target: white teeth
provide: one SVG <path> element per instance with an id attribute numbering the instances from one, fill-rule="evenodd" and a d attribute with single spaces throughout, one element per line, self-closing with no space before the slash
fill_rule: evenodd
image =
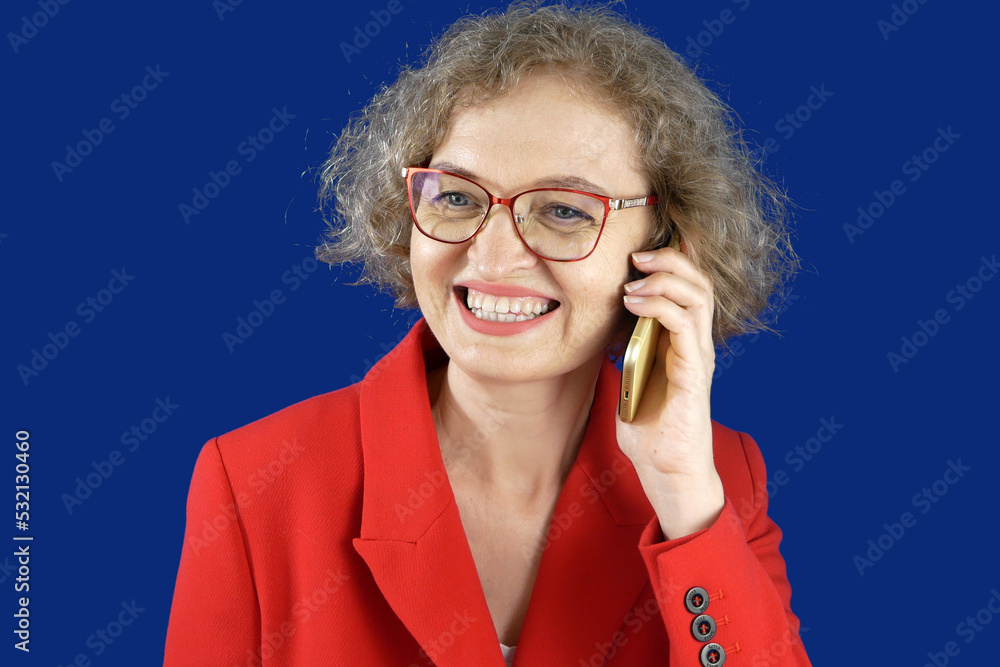
<path id="1" fill-rule="evenodd" d="M 508 323 L 527 321 L 547 312 L 553 307 L 552 302 L 544 298 L 496 296 L 479 292 L 469 289 L 467 293 L 466 304 L 471 312 L 479 319 L 486 321 L 492 321 Z"/>
<path id="2" fill-rule="evenodd" d="M 498 313 L 494 311 L 487 311 L 483 309 L 472 308 L 471 311 L 477 318 L 482 320 L 509 323 L 527 321 L 538 316 L 535 314 Z"/>

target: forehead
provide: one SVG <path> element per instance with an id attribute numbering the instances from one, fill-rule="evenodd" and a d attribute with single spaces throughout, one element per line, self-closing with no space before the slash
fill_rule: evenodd
<path id="1" fill-rule="evenodd" d="M 461 166 L 498 194 L 528 187 L 555 174 L 576 176 L 603 186 L 609 192 L 617 196 L 644 192 L 646 180 L 637 172 L 634 140 L 630 128 L 604 104 L 593 90 L 556 73 L 527 75 L 511 92 L 482 103 L 464 99 L 454 107 L 445 137 L 434 152 L 432 162 L 445 162 Z"/>

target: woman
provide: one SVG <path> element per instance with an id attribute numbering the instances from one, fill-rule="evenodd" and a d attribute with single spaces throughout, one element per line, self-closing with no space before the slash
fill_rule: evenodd
<path id="1" fill-rule="evenodd" d="M 461 20 L 437 42 L 421 69 L 407 70 L 340 137 L 323 174 L 324 196 L 337 200 L 333 234 L 317 256 L 330 262 L 364 261 L 365 280 L 393 288 L 401 306 L 418 305 L 425 319 L 357 385 L 310 399 L 207 443 L 198 459 L 189 496 L 188 525 L 166 646 L 167 665 L 504 665 L 636 665 L 809 664 L 790 605 L 790 588 L 778 549 L 781 533 L 766 515 L 767 498 L 753 482 L 766 477 L 761 453 L 752 439 L 712 421 L 709 409 L 715 343 L 764 325 L 757 315 L 793 265 L 779 194 L 754 172 L 743 146 L 733 139 L 724 107 L 664 45 L 608 10 L 515 6 L 504 13 Z M 663 327 L 652 377 L 634 421 L 624 424 L 616 414 L 620 375 L 611 362 L 638 316 L 654 317 Z M 666 246 L 674 232 L 682 237 L 681 251 Z"/>

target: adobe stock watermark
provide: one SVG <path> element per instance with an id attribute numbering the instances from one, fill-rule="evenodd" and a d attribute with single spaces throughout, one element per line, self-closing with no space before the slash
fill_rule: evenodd
<path id="1" fill-rule="evenodd" d="M 791 652 L 796 639 L 789 629 L 787 630 L 767 648 L 754 654 L 749 663 L 752 667 L 769 667 L 772 665 L 779 667 L 786 664 L 787 660 L 786 656 Z M 810 631 L 808 627 L 800 626 L 798 634 L 798 638 Z"/>
<path id="2" fill-rule="evenodd" d="M 713 372 L 713 381 L 717 380 L 722 376 L 725 371 L 734 366 L 736 362 L 746 351 L 748 346 L 756 342 L 760 339 L 761 333 L 757 332 L 747 339 L 746 344 L 738 340 L 733 343 L 725 353 L 717 358 L 715 368 Z M 801 298 L 799 295 L 789 292 L 784 299 L 781 306 L 776 310 L 776 317 L 778 317 L 788 310 L 793 304 Z"/>
<path id="3" fill-rule="evenodd" d="M 983 607 L 973 614 L 968 615 L 955 627 L 955 634 L 964 639 L 964 644 L 970 644 L 992 621 L 995 616 L 1000 616 L 1000 591 L 993 587 L 990 591 L 990 596 Z M 957 657 L 962 649 L 956 641 L 947 641 L 940 652 L 927 652 L 928 661 L 922 667 L 945 667 L 950 663 L 950 658 Z"/>
<path id="4" fill-rule="evenodd" d="M 247 659 L 245 663 L 246 667 L 259 667 L 263 664 L 271 664 L 271 660 L 280 653 L 285 644 L 312 616 L 328 603 L 342 586 L 352 577 L 341 569 L 336 572 L 328 569 L 324 581 L 309 593 L 297 599 L 294 603 L 289 617 L 279 625 L 276 631 L 263 633 L 261 639 L 261 647 L 255 651 L 247 648 Z"/>
<path id="5" fill-rule="evenodd" d="M 946 308 L 939 308 L 926 320 L 918 319 L 913 334 L 900 337 L 901 344 L 898 351 L 887 352 L 887 360 L 894 373 L 898 373 L 901 367 L 909 363 L 939 332 L 941 327 L 951 321 L 951 315 Z M 975 296 L 1000 270 L 1000 265 L 994 253 L 990 258 L 982 255 L 979 265 L 974 273 L 964 281 L 959 283 L 945 295 L 946 304 L 954 304 L 954 312 L 962 310 Z"/>
<path id="6" fill-rule="evenodd" d="M 554 513 L 547 528 L 538 534 L 533 542 L 525 545 L 522 551 L 525 557 L 531 557 L 543 553 L 568 532 L 577 519 L 583 517 L 586 506 L 575 500 L 563 511 Z M 580 495 L 587 500 L 587 505 L 594 505 L 600 497 L 616 484 L 619 479 L 631 469 L 634 470 L 631 463 L 616 456 L 610 467 L 601 471 L 595 479 L 591 478 L 590 483 L 579 489 Z"/>
<path id="7" fill-rule="evenodd" d="M 0 584 L 4 584 L 10 577 L 17 573 L 17 567 L 11 563 L 9 557 L 5 556 L 2 563 L 0 561 Z"/>
<path id="8" fill-rule="evenodd" d="M 66 667 L 90 667 L 92 659 L 102 655 L 122 636 L 127 628 L 131 626 L 145 609 L 138 606 L 135 599 L 130 602 L 124 601 L 120 603 L 121 608 L 108 623 L 94 631 L 85 641 L 85 646 L 91 650 L 89 654 L 85 652 L 79 652 L 73 659 L 66 663 Z M 56 667 L 63 667 L 62 663 Z"/>
<path id="9" fill-rule="evenodd" d="M 873 201 L 857 208 L 858 215 L 855 223 L 844 223 L 843 228 L 849 242 L 853 245 L 856 238 L 864 233 L 891 208 L 898 198 L 908 191 L 903 179 L 895 179 L 889 185 L 886 191 L 873 190 Z M 937 127 L 937 135 L 927 147 L 918 154 L 913 155 L 901 165 L 901 174 L 908 176 L 911 183 L 916 182 L 939 159 L 941 155 L 949 150 L 961 136 L 952 130 L 952 125 L 947 128 Z"/>
<path id="10" fill-rule="evenodd" d="M 190 203 L 182 202 L 177 206 L 184 223 L 189 224 L 192 217 L 200 215 L 221 193 L 231 182 L 234 177 L 242 173 L 243 167 L 238 159 L 229 159 L 218 172 L 212 170 L 208 171 L 208 179 L 203 186 L 191 188 L 193 194 Z M 256 132 L 249 135 L 237 145 L 235 151 L 246 164 L 250 163 L 285 129 L 297 115 L 287 112 L 287 106 L 283 106 L 280 112 L 276 107 L 272 108 L 272 116 L 265 125 Z"/>
<path id="11" fill-rule="evenodd" d="M 822 451 L 823 447 L 832 441 L 845 425 L 838 422 L 835 416 L 819 418 L 819 426 L 814 435 L 808 438 L 801 444 L 787 450 L 783 458 L 784 462 L 790 467 L 793 473 L 798 473 Z M 769 469 L 769 478 L 758 480 L 754 489 L 753 502 L 745 498 L 734 508 L 736 516 L 731 527 L 735 531 L 743 530 L 740 524 L 749 522 L 768 502 L 778 494 L 780 488 L 789 484 L 792 478 L 783 468 Z"/>
<path id="12" fill-rule="evenodd" d="M 388 354 L 402 341 L 417 322 L 422 316 L 419 310 L 415 310 L 408 315 L 407 321 L 405 327 L 399 332 L 395 340 L 383 341 L 378 345 L 384 354 Z M 352 384 L 362 381 L 372 370 L 381 358 L 380 356 L 373 361 L 367 358 L 363 359 L 363 368 L 361 377 L 355 374 L 349 375 L 348 380 Z"/>
<path id="13" fill-rule="evenodd" d="M 802 444 L 789 449 L 784 455 L 783 460 L 791 469 L 793 473 L 798 473 L 821 452 L 825 444 L 829 443 L 845 427 L 832 416 L 828 418 L 821 418 L 815 435 L 806 439 Z M 791 478 L 783 468 L 775 468 L 770 471 L 770 479 L 758 482 L 756 497 L 771 499 L 777 495 L 780 487 L 786 486 L 790 482 Z M 744 520 L 748 520 L 759 507 L 754 507 L 744 498 L 741 505 L 737 510 L 737 514 Z"/>
<path id="14" fill-rule="evenodd" d="M 578 663 L 579 667 L 601 667 L 614 657 L 619 649 L 628 644 L 631 639 L 630 635 L 618 629 L 608 642 L 594 642 L 594 651 L 586 660 L 581 657 Z M 652 597 L 647 599 L 644 603 L 635 605 L 625 617 L 623 624 L 630 632 L 632 638 L 651 621 L 662 623 L 659 618 L 660 612 L 659 603 Z"/>
<path id="15" fill-rule="evenodd" d="M 734 24 L 738 14 L 728 7 L 721 10 L 717 18 L 701 21 L 704 29 L 693 35 L 688 36 L 684 46 L 684 51 L 678 53 L 679 58 L 691 68 L 704 52 L 708 48 L 722 35 L 726 26 Z M 749 8 L 752 0 L 730 0 L 731 4 L 735 5 L 740 12 L 744 11 Z"/>
<path id="16" fill-rule="evenodd" d="M 20 29 L 17 33 L 8 32 L 7 36 L 15 54 L 18 54 L 22 46 L 26 44 L 37 35 L 39 30 L 47 25 L 50 19 L 54 18 L 60 11 L 60 6 L 69 4 L 70 0 L 38 0 L 37 5 L 42 10 L 34 13 L 29 17 L 22 15 Z"/>
<path id="17" fill-rule="evenodd" d="M 444 653 L 454 645 L 456 639 L 466 633 L 473 623 L 478 622 L 477 618 L 471 615 L 470 611 L 467 609 L 460 613 L 456 610 L 452 612 L 453 620 L 448 629 L 444 630 L 434 639 L 430 641 L 426 649 L 421 648 L 418 654 L 431 665 L 437 664 L 437 662 Z M 412 662 L 409 667 L 421 667 Z"/>
<path id="18" fill-rule="evenodd" d="M 866 543 L 867 549 L 862 555 L 858 554 L 854 555 L 852 560 L 860 576 L 864 577 L 865 571 L 881 560 L 905 535 L 908 529 L 912 529 L 916 524 L 918 517 L 911 512 L 902 512 L 898 522 L 883 523 L 884 532 Z M 926 514 L 947 494 L 951 487 L 963 478 L 966 472 L 972 470 L 971 466 L 963 465 L 960 458 L 954 461 L 948 460 L 941 478 L 922 489 L 912 497 L 911 504 L 915 509 L 919 509 L 921 515 Z"/>
<path id="19" fill-rule="evenodd" d="M 808 95 L 803 103 L 777 120 L 774 125 L 775 131 L 779 133 L 785 141 L 789 140 L 812 118 L 814 113 L 822 108 L 830 98 L 834 96 L 834 92 L 827 90 L 825 84 L 810 86 Z M 781 145 L 775 137 L 768 137 L 756 151 L 756 161 L 763 164 L 770 155 L 780 151 Z"/>
<path id="20" fill-rule="evenodd" d="M 372 10 L 369 13 L 373 20 L 366 22 L 363 27 L 359 25 L 355 25 L 351 43 L 341 41 L 339 47 L 348 65 L 352 58 L 360 53 L 391 23 L 393 16 L 400 14 L 404 8 L 399 0 L 389 0 L 384 9 Z"/>
<path id="21" fill-rule="evenodd" d="M 84 158 L 92 154 L 95 148 L 103 142 L 105 136 L 113 132 L 116 128 L 111 118 L 105 117 L 100 120 L 95 128 L 80 130 L 83 138 L 74 145 L 65 145 L 66 154 L 63 162 L 54 161 L 50 164 L 58 182 L 62 182 L 65 176 L 81 165 Z M 159 64 L 154 67 L 146 65 L 145 74 L 139 82 L 129 90 L 114 99 L 110 104 L 110 110 L 120 121 L 124 120 L 148 97 L 148 93 L 156 89 L 170 73 L 162 71 Z"/>
<path id="22" fill-rule="evenodd" d="M 503 425 L 498 418 L 499 413 L 487 407 L 485 421 L 479 424 L 475 430 L 454 442 L 442 454 L 446 470 L 453 470 L 467 466 L 474 452 L 482 447 L 491 435 L 502 429 Z M 422 481 L 418 487 L 408 489 L 406 505 L 397 502 L 393 508 L 398 520 L 403 523 L 418 510 L 443 487 L 449 484 L 447 474 L 439 471 L 425 473 L 426 481 Z"/>
<path id="23" fill-rule="evenodd" d="M 242 4 L 243 0 L 213 0 L 212 6 L 221 22 L 225 20 L 226 14 L 235 11 L 235 8 Z"/>
<path id="24" fill-rule="evenodd" d="M 43 344 L 40 351 L 34 347 L 30 352 L 30 359 L 27 364 L 20 364 L 15 368 L 24 385 L 28 386 L 30 380 L 36 377 L 68 347 L 71 339 L 79 335 L 82 330 L 76 320 L 70 319 L 54 334 L 50 331 L 47 335 L 50 342 Z M 120 271 L 116 269 L 111 271 L 112 278 L 108 281 L 107 286 L 78 304 L 76 312 L 83 320 L 83 324 L 89 324 L 114 301 L 116 295 L 120 294 L 134 278 L 123 266 Z"/>
<path id="25" fill-rule="evenodd" d="M 287 296 L 281 288 L 275 288 L 262 300 L 252 300 L 253 307 L 245 317 L 241 315 L 236 318 L 236 325 L 233 333 L 227 331 L 223 332 L 222 338 L 231 355 L 238 346 L 246 342 L 263 323 L 275 313 L 277 306 L 286 303 Z M 319 267 L 317 260 L 310 256 L 299 262 L 294 264 L 280 276 L 282 284 L 289 285 L 288 292 L 296 292 L 301 286 Z"/>
<path id="26" fill-rule="evenodd" d="M 818 427 L 815 434 L 807 439 L 801 444 L 789 449 L 783 457 L 784 462 L 790 467 L 793 473 L 798 473 L 821 452 L 825 444 L 830 443 L 834 438 L 845 426 L 837 421 L 833 415 L 828 418 L 820 418 Z M 772 499 L 777 495 L 779 488 L 788 484 L 791 478 L 784 470 L 779 468 L 771 471 L 770 478 L 764 485 L 764 490 L 768 498 Z"/>
<path id="27" fill-rule="evenodd" d="M 925 4 L 928 0 L 904 0 L 899 4 L 892 4 L 888 20 L 880 18 L 876 22 L 876 26 L 879 30 L 882 36 L 884 41 L 888 41 L 891 34 L 898 31 L 901 27 L 907 23 L 910 17 L 917 13 L 921 6 Z"/>
<path id="28" fill-rule="evenodd" d="M 252 490 L 252 494 L 239 490 L 235 493 L 235 503 L 219 504 L 219 511 L 210 519 L 203 519 L 201 526 L 188 526 L 185 542 L 196 557 L 217 540 L 225 531 L 238 522 L 239 508 L 251 505 L 254 500 L 266 492 L 299 458 L 305 447 L 294 438 L 290 441 L 283 440 L 275 455 L 267 463 L 251 473 L 246 480 L 247 486 Z"/>
<path id="29" fill-rule="evenodd" d="M 125 461 L 125 456 L 121 450 L 115 449 L 110 451 L 106 459 L 91 462 L 92 471 L 83 476 L 75 478 L 76 485 L 71 493 L 62 493 L 61 499 L 69 515 L 73 514 L 75 508 L 82 505 L 100 487 L 108 480 Z M 120 435 L 120 442 L 129 454 L 136 452 L 180 406 L 175 404 L 168 395 L 165 399 L 157 398 L 154 402 L 154 407 L 149 416 L 141 420 L 137 425 L 132 425 Z"/>

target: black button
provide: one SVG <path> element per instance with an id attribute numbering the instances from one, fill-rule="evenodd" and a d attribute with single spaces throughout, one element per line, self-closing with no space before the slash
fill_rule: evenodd
<path id="1" fill-rule="evenodd" d="M 716 623 L 712 617 L 708 615 L 700 615 L 693 620 L 692 627 L 692 633 L 697 640 L 703 642 L 708 642 L 715 636 L 717 628 Z"/>
<path id="2" fill-rule="evenodd" d="M 705 612 L 709 605 L 709 596 L 705 589 L 698 587 L 694 587 L 687 592 L 685 601 L 687 609 L 692 613 L 697 614 L 701 614 Z"/>
<path id="3" fill-rule="evenodd" d="M 704 646 L 700 655 L 702 667 L 720 667 L 725 664 L 726 656 L 724 649 L 718 643 L 711 643 Z"/>

